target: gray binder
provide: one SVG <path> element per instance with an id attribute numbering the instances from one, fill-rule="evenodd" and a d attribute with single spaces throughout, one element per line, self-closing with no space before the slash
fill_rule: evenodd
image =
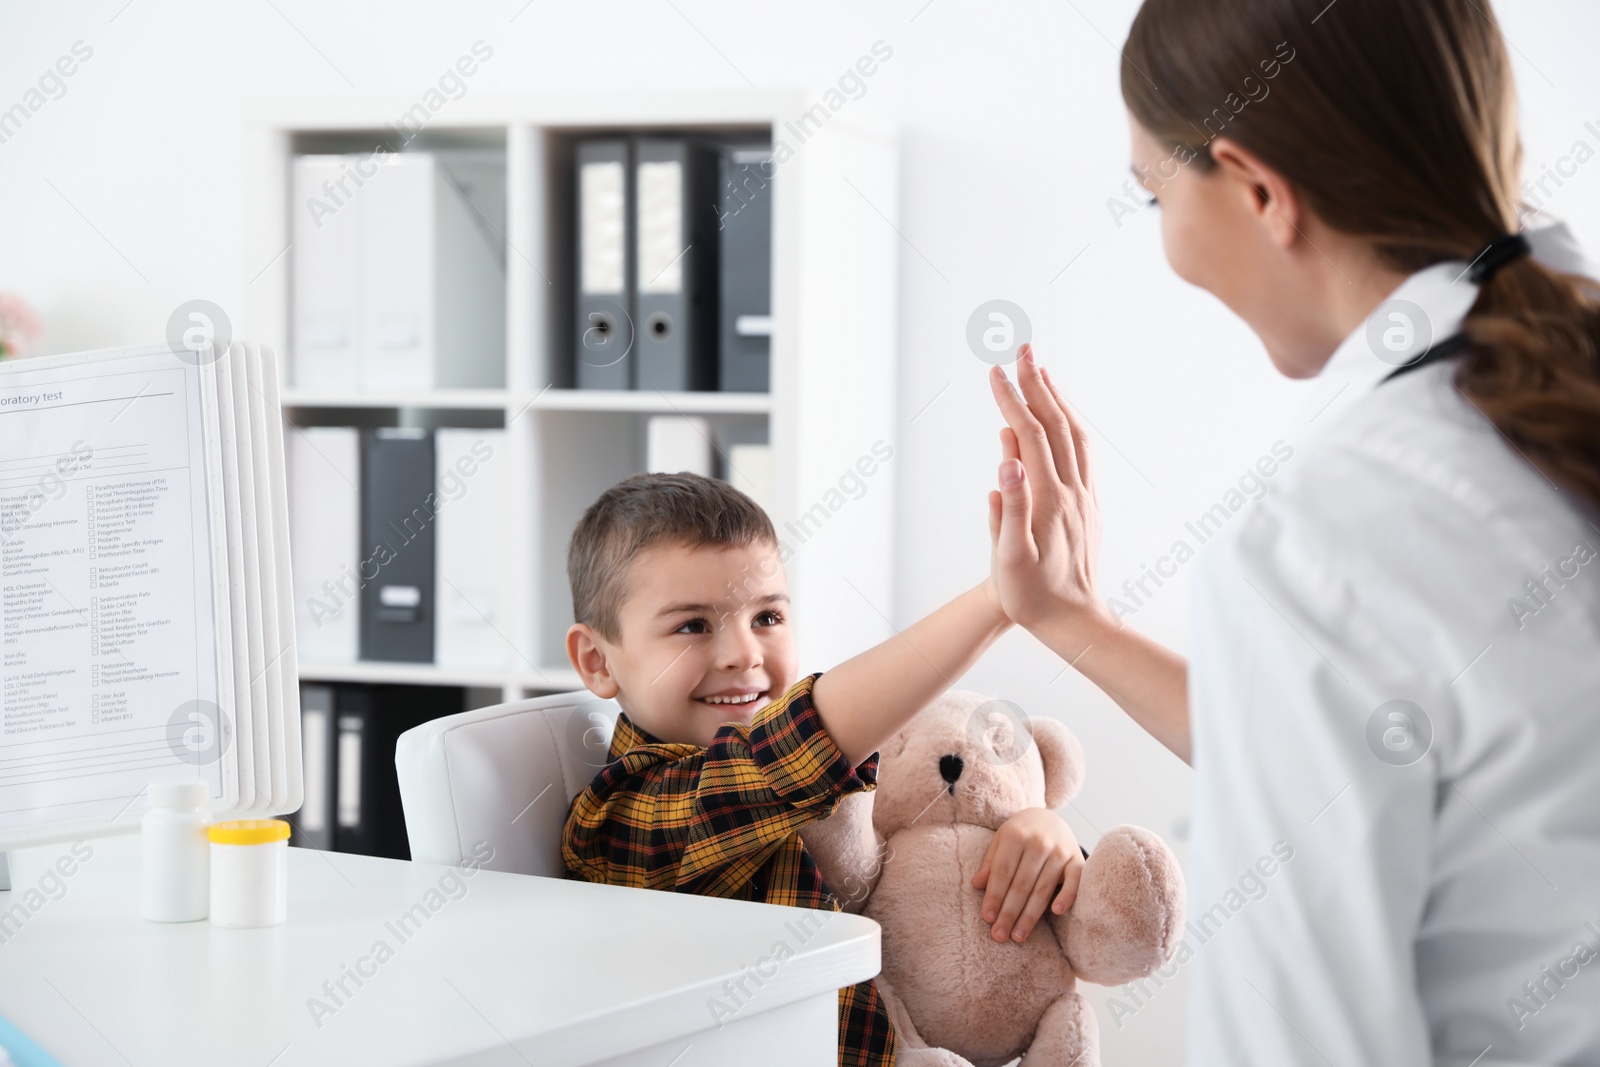
<path id="1" fill-rule="evenodd" d="M 436 536 L 435 449 L 431 431 L 414 428 L 377 428 L 362 430 L 361 521 L 364 583 L 360 592 L 359 646 L 361 659 L 410 662 L 434 661 Z"/>
<path id="2" fill-rule="evenodd" d="M 720 232 L 720 332 L 719 386 L 722 391 L 766 392 L 770 389 L 772 198 L 774 175 L 771 147 L 729 149 L 721 159 L 718 204 Z"/>
<path id="3" fill-rule="evenodd" d="M 634 142 L 635 388 L 670 391 L 715 389 L 717 383 L 716 262 L 717 243 L 716 212 L 717 157 L 712 150 L 691 140 L 641 138 Z"/>
<path id="4" fill-rule="evenodd" d="M 632 171 L 627 140 L 582 141 L 576 147 L 577 269 L 574 333 L 575 385 L 584 389 L 628 389 L 632 383 L 634 324 L 630 311 L 633 256 L 631 228 Z"/>

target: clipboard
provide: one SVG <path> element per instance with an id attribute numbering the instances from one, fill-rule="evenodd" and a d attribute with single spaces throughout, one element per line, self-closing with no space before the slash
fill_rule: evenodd
<path id="1" fill-rule="evenodd" d="M 5 571 L 3 694 L 7 715 L 0 727 L 0 849 L 135 830 L 148 805 L 145 790 L 151 780 L 199 779 L 206 782 L 214 818 L 255 817 L 294 811 L 303 799 L 282 437 L 276 360 L 270 349 L 239 343 L 224 351 L 175 351 L 163 344 L 0 363 L 0 543 L 0 569 Z"/>

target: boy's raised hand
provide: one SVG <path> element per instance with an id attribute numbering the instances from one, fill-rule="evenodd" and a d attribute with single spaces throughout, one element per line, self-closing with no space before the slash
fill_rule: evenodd
<path id="1" fill-rule="evenodd" d="M 1063 914 L 1075 899 L 1085 862 L 1075 835 L 1063 819 L 1045 808 L 1028 808 L 1011 816 L 996 832 L 972 881 L 973 888 L 985 890 L 981 913 L 985 922 L 992 923 L 992 937 L 998 941 L 1025 941 L 1048 907 L 1056 914 Z"/>

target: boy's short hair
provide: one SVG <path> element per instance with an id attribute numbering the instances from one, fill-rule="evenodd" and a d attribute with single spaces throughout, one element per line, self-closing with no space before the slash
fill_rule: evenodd
<path id="1" fill-rule="evenodd" d="M 741 547 L 757 542 L 778 543 L 774 528 L 766 512 L 745 494 L 724 481 L 690 473 L 633 475 L 606 490 L 585 512 L 575 528 L 569 546 L 567 566 L 575 619 L 613 641 L 618 637 L 628 562 L 642 550 L 660 543 L 675 543 L 691 547 Z"/>

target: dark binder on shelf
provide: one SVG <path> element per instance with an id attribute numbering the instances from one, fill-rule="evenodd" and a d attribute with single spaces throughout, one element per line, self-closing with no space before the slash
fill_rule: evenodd
<path id="1" fill-rule="evenodd" d="M 638 138 L 634 143 L 633 201 L 635 336 L 635 388 L 669 391 L 708 390 L 716 388 L 716 203 L 717 157 L 712 149 L 689 139 Z"/>
<path id="2" fill-rule="evenodd" d="M 461 688 L 411 685 L 342 685 L 337 688 L 338 754 L 337 763 L 338 783 L 334 843 L 336 851 L 410 860 L 395 762 L 396 745 L 399 734 L 426 721 L 465 710 L 465 693 Z"/>
<path id="3" fill-rule="evenodd" d="M 367 726 L 373 722 L 371 689 L 364 686 L 338 686 L 334 700 L 337 726 L 335 815 L 332 848 L 338 851 L 370 855 L 376 823 L 364 801 L 367 788 L 364 773 L 368 759 Z"/>
<path id="4" fill-rule="evenodd" d="M 430 430 L 385 427 L 362 430 L 361 475 L 362 587 L 360 597 L 359 643 L 361 659 L 406 662 L 434 661 L 436 540 L 435 513 L 435 448 Z"/>
<path id="5" fill-rule="evenodd" d="M 631 387 L 635 328 L 631 310 L 632 294 L 633 239 L 630 230 L 632 183 L 629 141 L 621 139 L 583 141 L 576 146 L 577 274 L 574 332 L 575 386 L 584 389 L 627 389 Z"/>
<path id="6" fill-rule="evenodd" d="M 772 205 L 773 171 L 771 147 L 727 149 L 721 157 L 718 199 L 719 237 L 719 389 L 734 392 L 767 392 L 770 388 Z"/>
<path id="7" fill-rule="evenodd" d="M 366 820 L 366 810 L 362 805 L 362 774 L 366 761 L 366 724 L 371 717 L 371 691 L 365 686 L 339 686 L 334 697 L 334 725 L 338 726 L 338 744 L 334 749 L 333 847 L 344 853 L 366 853 L 371 847 L 366 838 L 373 824 Z"/>
<path id="8" fill-rule="evenodd" d="M 299 811 L 287 817 L 293 829 L 290 843 L 302 847 L 329 849 L 333 847 L 334 825 L 334 805 L 337 780 L 336 746 L 335 691 L 330 685 L 302 683 L 300 687 L 301 727 L 304 791 L 304 799 Z"/>

